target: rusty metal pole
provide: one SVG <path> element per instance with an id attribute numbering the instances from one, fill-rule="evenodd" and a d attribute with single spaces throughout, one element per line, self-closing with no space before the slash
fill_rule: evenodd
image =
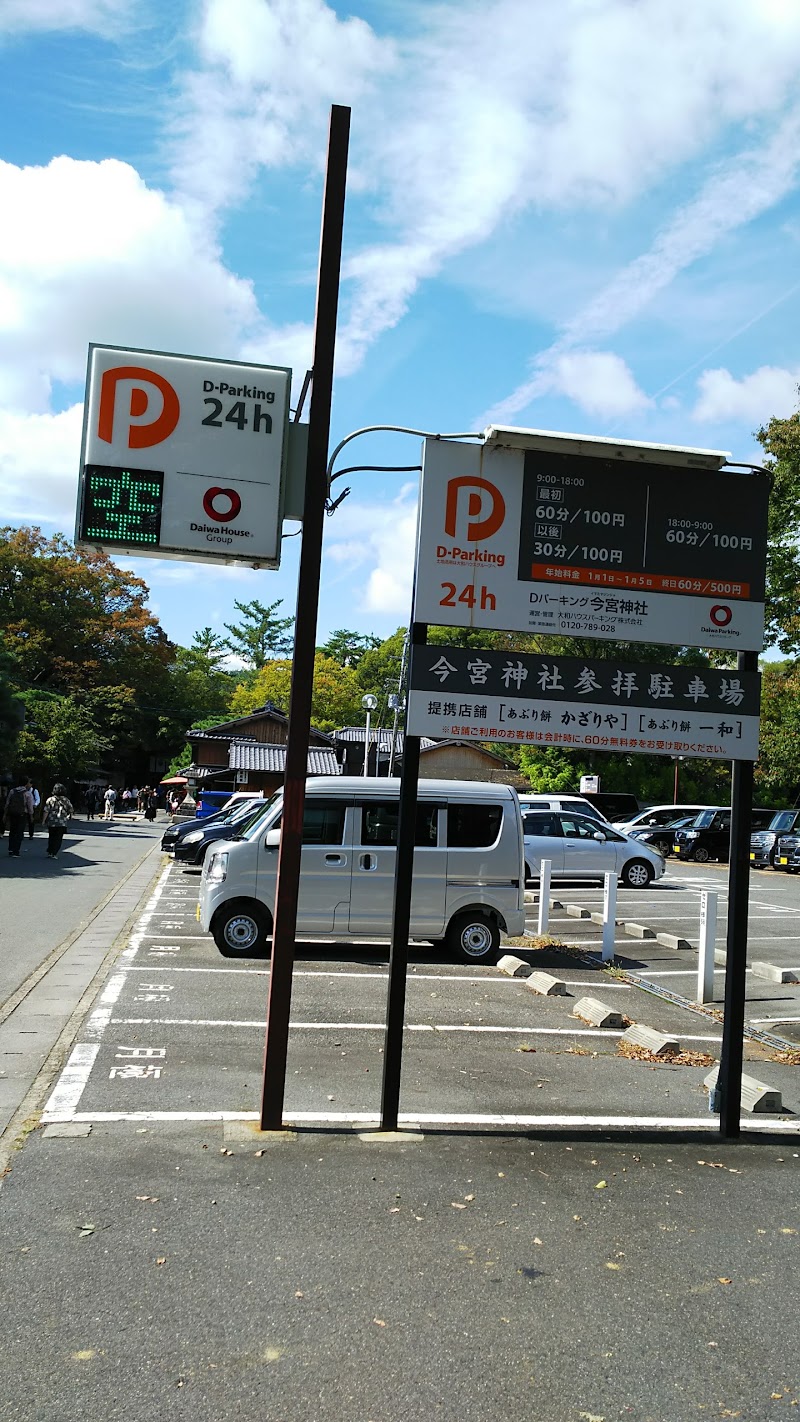
<path id="1" fill-rule="evenodd" d="M 302 830 L 309 737 L 324 517 L 327 494 L 327 469 L 350 120 L 350 108 L 334 105 L 331 109 L 320 244 L 307 461 L 283 803 L 267 1015 L 260 1128 L 274 1131 L 282 1128 L 302 841 Z"/>

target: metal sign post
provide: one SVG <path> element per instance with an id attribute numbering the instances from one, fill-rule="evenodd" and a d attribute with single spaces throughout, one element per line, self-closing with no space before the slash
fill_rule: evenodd
<path id="1" fill-rule="evenodd" d="M 392 931 L 388 981 L 381 1110 L 381 1128 L 385 1131 L 395 1131 L 398 1124 L 403 1035 L 413 874 L 413 865 L 418 796 L 420 737 L 405 732 L 399 803 Z M 410 647 L 425 646 L 427 639 L 427 625 L 414 623 L 411 628 Z"/>
<path id="2" fill-rule="evenodd" d="M 723 1036 L 717 1085 L 721 1100 L 720 1133 L 724 1139 L 736 1139 L 740 1134 L 740 1125 L 749 897 L 751 811 L 754 777 L 753 761 L 734 762 L 732 779 L 730 859 Z M 743 673 L 756 670 L 758 660 L 756 652 L 741 652 L 738 658 L 738 669 Z"/>
<path id="3" fill-rule="evenodd" d="M 282 1125 L 302 842 L 302 830 L 310 723 L 323 529 L 327 491 L 327 464 L 349 136 L 350 108 L 334 105 L 331 110 L 320 246 L 307 464 L 286 759 L 286 766 L 267 1017 L 261 1114 L 261 1129 L 282 1129 Z"/>

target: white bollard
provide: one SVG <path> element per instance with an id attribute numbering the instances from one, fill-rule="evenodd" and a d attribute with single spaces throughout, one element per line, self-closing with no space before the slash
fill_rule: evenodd
<path id="1" fill-rule="evenodd" d="M 549 904 L 552 861 L 543 859 L 540 865 L 538 915 L 537 931 L 539 935 L 547 934 L 549 922 Z"/>
<path id="2" fill-rule="evenodd" d="M 612 961 L 614 955 L 616 916 L 617 876 L 616 872 L 605 872 L 604 879 L 603 923 L 602 948 L 602 962 Z"/>
<path id="3" fill-rule="evenodd" d="M 717 891 L 704 891 L 701 893 L 699 955 L 697 990 L 697 1001 L 703 1004 L 713 1001 L 714 993 L 714 982 L 715 948 L 717 913 Z"/>

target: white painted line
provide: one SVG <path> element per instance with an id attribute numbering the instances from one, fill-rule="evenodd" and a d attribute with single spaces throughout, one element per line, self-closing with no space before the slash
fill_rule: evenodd
<path id="1" fill-rule="evenodd" d="M 44 1108 L 44 1115 L 50 1112 L 71 1114 L 75 1110 L 87 1083 L 99 1050 L 99 1045 L 80 1043 L 74 1047 L 54 1089 Z"/>
<path id="2" fill-rule="evenodd" d="M 699 1117 L 600 1116 L 576 1115 L 487 1115 L 401 1113 L 398 1119 L 403 1126 L 500 1126 L 538 1129 L 547 1127 L 576 1128 L 591 1126 L 623 1129 L 636 1127 L 662 1130 L 687 1129 L 707 1131 L 714 1128 L 715 1118 L 707 1114 Z M 116 1123 L 131 1122 L 164 1123 L 187 1122 L 208 1123 L 232 1121 L 260 1121 L 260 1113 L 227 1111 L 185 1112 L 153 1111 L 99 1111 L 49 1114 L 41 1118 L 43 1124 L 54 1124 L 69 1121 L 88 1123 Z M 286 1112 L 283 1126 L 322 1124 L 379 1124 L 380 1118 L 377 1112 Z M 756 1123 L 750 1116 L 740 1118 L 743 1134 L 749 1131 L 798 1134 L 797 1120 L 771 1120 L 760 1117 Z"/>
<path id="3" fill-rule="evenodd" d="M 788 1024 L 800 1022 L 800 1016 L 787 1016 L 785 1017 L 776 1017 L 754 1018 L 750 1019 L 751 1025 L 766 1024 Z"/>
<path id="4" fill-rule="evenodd" d="M 408 1032 L 447 1032 L 508 1034 L 602 1038 L 609 1040 L 622 1035 L 621 1031 L 588 1028 L 500 1026 L 479 1024 L 405 1024 L 404 1030 Z M 125 1017 L 111 1019 L 112 1025 L 129 1026 L 156 1026 L 175 1025 L 206 1028 L 221 1027 L 257 1029 L 264 1030 L 265 1019 L 194 1019 Z M 384 1032 L 386 1023 L 355 1023 L 290 1021 L 290 1030 L 331 1031 L 337 1032 L 356 1031 Z M 681 1041 L 720 1043 L 722 1036 L 687 1034 L 680 1032 Z"/>
<path id="5" fill-rule="evenodd" d="M 85 1025 L 86 1035 L 93 1040 L 100 1040 L 111 1018 L 111 1014 L 126 982 L 126 972 L 118 972 L 111 977 L 105 987 L 99 999 L 99 1006 L 90 1013 Z"/>

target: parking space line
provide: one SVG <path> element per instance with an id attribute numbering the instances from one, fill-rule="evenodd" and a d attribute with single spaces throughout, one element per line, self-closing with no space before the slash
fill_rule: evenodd
<path id="1" fill-rule="evenodd" d="M 56 1085 L 43 1109 L 43 1117 L 55 1113 L 59 1115 L 67 1112 L 71 1117 L 82 1095 L 99 1051 L 99 1044 L 77 1043 L 74 1048 L 60 1075 Z"/>
<path id="2" fill-rule="evenodd" d="M 425 1032 L 562 1036 L 575 1037 L 597 1037 L 609 1040 L 623 1035 L 622 1030 L 569 1027 L 533 1027 L 475 1024 L 406 1024 L 403 1029 L 408 1032 Z M 264 1029 L 265 1019 L 198 1019 L 125 1017 L 111 1019 L 111 1026 L 181 1026 L 211 1028 L 228 1028 Z M 320 1022 L 289 1021 L 290 1031 L 332 1031 L 336 1032 L 359 1031 L 384 1032 L 386 1023 Z M 721 1043 L 721 1036 L 689 1034 L 681 1032 L 680 1036 L 683 1041 Z"/>
<path id="3" fill-rule="evenodd" d="M 530 1129 L 556 1128 L 579 1129 L 589 1127 L 612 1129 L 642 1128 L 672 1130 L 696 1130 L 717 1135 L 714 1119 L 707 1114 L 697 1117 L 566 1115 L 489 1115 L 407 1113 L 399 1112 L 398 1125 L 410 1127 L 443 1126 L 485 1127 L 490 1126 Z M 192 1122 L 204 1124 L 231 1122 L 256 1122 L 261 1119 L 258 1112 L 210 1111 L 187 1112 L 153 1111 L 97 1111 L 43 1116 L 43 1124 L 54 1124 L 69 1121 L 91 1124 L 110 1123 L 163 1123 Z M 377 1126 L 380 1122 L 379 1112 L 356 1112 L 288 1111 L 284 1118 L 284 1126 L 343 1125 Z M 798 1134 L 798 1120 L 772 1120 L 760 1116 L 757 1121 L 749 1117 L 741 1117 L 742 1132 Z"/>

